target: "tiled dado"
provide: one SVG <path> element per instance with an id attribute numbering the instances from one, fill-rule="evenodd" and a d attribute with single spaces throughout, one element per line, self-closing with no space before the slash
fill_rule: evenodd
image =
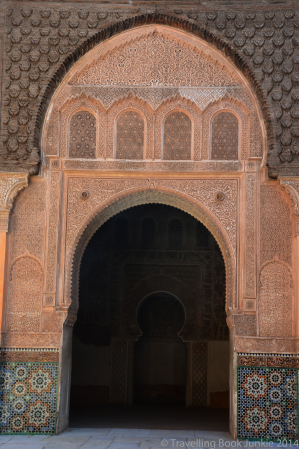
<path id="1" fill-rule="evenodd" d="M 238 438 L 245 439 L 271 440 L 272 441 L 284 439 L 291 440 L 298 440 L 298 403 L 297 399 L 298 391 L 298 380 L 299 356 L 295 355 L 261 354 L 238 354 Z"/>
<path id="2" fill-rule="evenodd" d="M 59 353 L 58 350 L 49 350 L 45 349 L 37 350 L 20 349 L 16 350 L 4 349 L 0 351 L 0 430 L 2 434 L 51 434 L 55 433 L 56 420 L 57 396 L 58 368 Z"/>

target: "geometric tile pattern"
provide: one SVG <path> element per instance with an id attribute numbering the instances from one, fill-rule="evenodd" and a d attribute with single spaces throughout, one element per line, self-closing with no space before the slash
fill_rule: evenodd
<path id="1" fill-rule="evenodd" d="M 260 439 L 273 441 L 284 438 L 290 440 L 298 439 L 297 393 L 298 387 L 298 370 L 291 368 L 248 367 L 238 367 L 238 437 L 242 439 Z"/>
<path id="2" fill-rule="evenodd" d="M 58 370 L 58 363 L 49 362 L 0 362 L 0 432 L 7 434 L 51 434 L 55 433 L 56 423 L 57 390 Z"/>

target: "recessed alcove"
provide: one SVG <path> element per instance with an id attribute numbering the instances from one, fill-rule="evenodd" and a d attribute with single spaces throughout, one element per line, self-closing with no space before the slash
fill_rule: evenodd
<path id="1" fill-rule="evenodd" d="M 105 407 L 129 406 L 155 409 L 156 405 L 166 407 L 172 403 L 180 410 L 186 406 L 200 408 L 206 407 L 228 409 L 229 333 L 226 323 L 225 300 L 225 268 L 223 258 L 216 240 L 203 224 L 185 212 L 162 204 L 150 204 L 133 207 L 117 214 L 99 228 L 88 243 L 82 259 L 79 284 L 79 307 L 77 321 L 74 326 L 73 343 L 71 403 L 71 423 L 81 406 L 88 406 L 88 410 L 101 410 Z"/>

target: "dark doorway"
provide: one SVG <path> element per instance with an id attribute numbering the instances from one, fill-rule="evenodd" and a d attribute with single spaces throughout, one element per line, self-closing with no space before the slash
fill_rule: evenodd
<path id="1" fill-rule="evenodd" d="M 138 322 L 142 335 L 135 344 L 134 365 L 134 403 L 153 402 L 168 402 L 185 404 L 186 396 L 186 345 L 178 335 L 179 331 L 183 328 L 185 319 L 185 312 L 181 303 L 175 296 L 165 292 L 155 292 L 144 299 L 140 305 L 137 314 Z"/>
<path id="2" fill-rule="evenodd" d="M 225 301 L 225 266 L 219 246 L 212 235 L 204 225 L 186 213 L 173 207 L 159 204 L 150 204 L 131 208 L 118 214 L 98 229 L 88 244 L 82 259 L 79 283 L 79 308 L 73 336 L 71 403 L 70 414 L 71 422 L 84 405 L 97 416 L 96 410 L 110 410 L 124 406 L 143 407 L 146 403 L 150 410 L 164 403 L 167 408 L 169 403 L 177 406 L 228 408 L 228 392 L 229 332 L 226 324 Z"/>

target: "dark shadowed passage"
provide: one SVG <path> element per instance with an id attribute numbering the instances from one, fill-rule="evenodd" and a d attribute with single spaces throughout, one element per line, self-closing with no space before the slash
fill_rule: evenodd
<path id="1" fill-rule="evenodd" d="M 225 303 L 225 266 L 219 247 L 212 235 L 201 223 L 186 213 L 172 207 L 159 204 L 151 204 L 132 208 L 120 213 L 105 223 L 92 237 L 83 256 L 81 267 L 78 319 L 74 327 L 71 399 L 71 426 L 82 426 L 86 425 L 135 427 L 176 428 L 178 420 L 184 428 L 214 427 L 213 418 L 217 415 L 217 428 L 227 430 L 228 423 L 229 357 L 228 328 L 226 324 Z"/>

